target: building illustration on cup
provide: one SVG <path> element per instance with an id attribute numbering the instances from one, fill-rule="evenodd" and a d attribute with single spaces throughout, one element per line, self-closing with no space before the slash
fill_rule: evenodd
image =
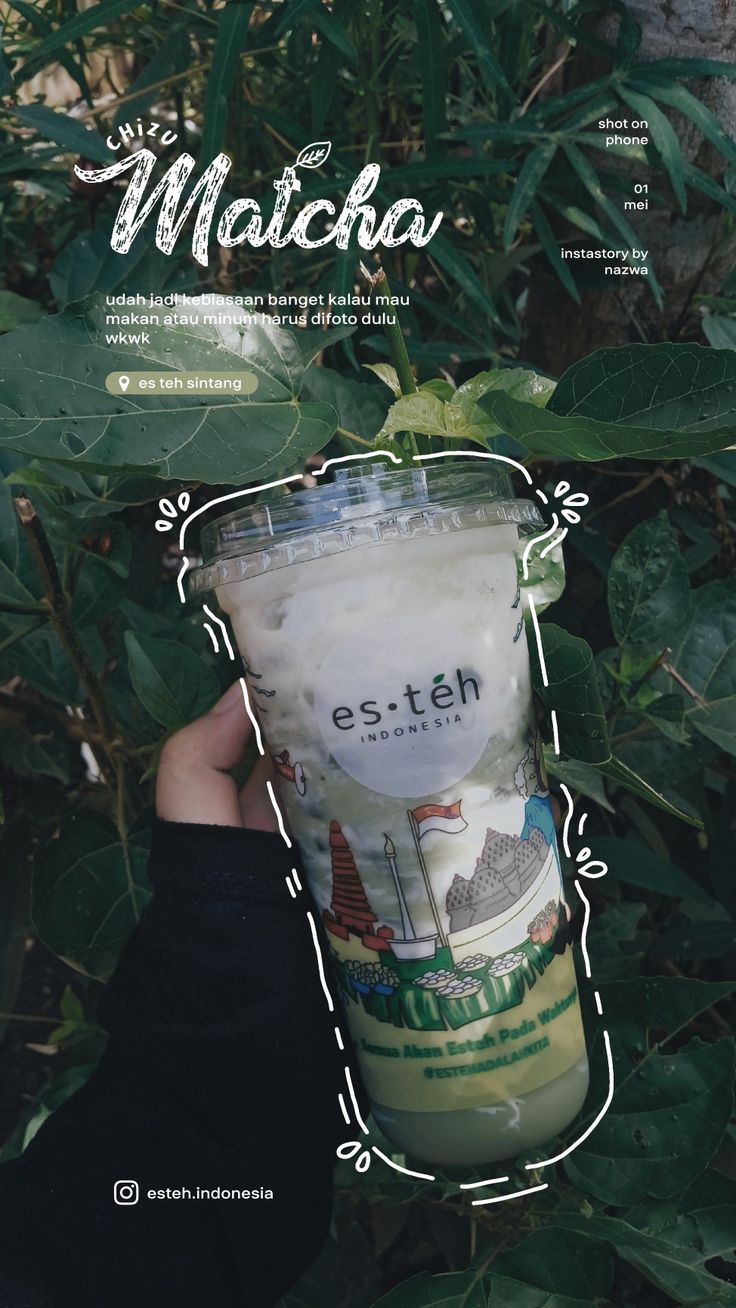
<path id="1" fill-rule="evenodd" d="M 401 878 L 395 838 L 384 832 L 383 852 L 395 891 L 399 929 L 378 920 L 346 836 L 337 820 L 329 822 L 329 846 L 332 880 L 330 906 L 322 912 L 323 923 L 334 942 L 330 952 L 344 999 L 361 1004 L 366 1013 L 379 1021 L 414 1030 L 456 1028 L 518 1006 L 556 955 L 563 954 L 569 943 L 567 911 L 559 899 L 559 875 L 548 796 L 535 793 L 526 800 L 524 825 L 519 835 L 488 829 L 474 871 L 467 878 L 456 872 L 442 904 L 437 903 L 422 842 L 431 831 L 452 835 L 466 830 L 461 798 L 449 805 L 427 804 L 407 810 L 407 820 L 435 931 L 418 934 Z M 472 948 L 477 941 L 486 944 L 499 927 L 519 918 L 519 939 L 501 952 Z M 534 908 L 530 916 L 520 918 L 519 905 Z M 519 776 L 530 760 L 527 754 L 516 769 Z"/>

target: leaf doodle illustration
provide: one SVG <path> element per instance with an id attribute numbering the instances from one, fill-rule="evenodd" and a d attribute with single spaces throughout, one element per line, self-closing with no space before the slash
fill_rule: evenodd
<path id="1" fill-rule="evenodd" d="M 316 168 L 325 162 L 329 155 L 331 150 L 331 141 L 321 141 L 319 142 L 313 142 L 305 146 L 299 153 L 295 162 L 295 167 Z"/>

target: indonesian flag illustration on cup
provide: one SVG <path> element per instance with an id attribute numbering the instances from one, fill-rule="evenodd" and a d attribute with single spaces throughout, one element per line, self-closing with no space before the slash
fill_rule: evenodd
<path id="1" fill-rule="evenodd" d="M 280 754 L 272 756 L 275 768 L 278 774 L 294 784 L 297 793 L 300 797 L 305 794 L 307 786 L 306 777 L 301 763 L 297 761 L 291 764 L 289 750 L 283 750 Z"/>
<path id="2" fill-rule="evenodd" d="M 468 825 L 461 813 L 461 799 L 452 804 L 445 806 L 434 804 L 426 804 L 418 807 L 410 812 L 420 840 L 431 831 L 437 830 L 452 834 L 459 833 L 466 829 Z"/>

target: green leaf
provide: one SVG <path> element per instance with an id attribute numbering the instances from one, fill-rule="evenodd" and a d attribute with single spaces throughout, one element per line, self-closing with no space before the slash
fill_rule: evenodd
<path id="1" fill-rule="evenodd" d="M 681 209 L 684 214 L 687 208 L 687 200 L 684 177 L 684 160 L 679 140 L 671 123 L 649 96 L 632 90 L 624 83 L 616 85 L 616 90 L 626 104 L 636 112 L 639 117 L 647 120 L 649 135 L 660 154 L 670 177 L 671 183 Z"/>
<path id="2" fill-rule="evenodd" d="M 433 163 L 445 154 L 445 142 L 438 139 L 447 130 L 446 95 L 446 67 L 443 30 L 439 7 L 433 3 L 427 4 L 425 0 L 412 0 L 412 10 L 417 36 L 417 48 L 422 90 L 422 108 L 424 119 L 425 159 Z"/>
<path id="3" fill-rule="evenodd" d="M 324 351 L 332 345 L 349 337 L 357 330 L 349 325 L 341 325 L 336 327 L 311 329 L 298 329 L 295 334 L 302 356 L 303 365 L 305 369 Z"/>
<path id="4" fill-rule="evenodd" d="M 203 161 L 208 162 L 215 157 L 222 148 L 227 124 L 228 102 L 237 77 L 241 57 L 247 42 L 249 25 L 255 5 L 245 0 L 232 0 L 219 12 L 217 37 L 211 66 L 207 80 L 203 117 L 203 124 L 200 154 Z"/>
<path id="5" fill-rule="evenodd" d="M 594 36 L 579 21 L 575 21 L 555 6 L 542 3 L 541 0 L 526 0 L 526 5 L 532 10 L 545 17 L 552 28 L 569 36 L 573 42 L 598 53 L 609 61 L 614 52 L 612 46 Z"/>
<path id="6" fill-rule="evenodd" d="M 26 20 L 34 31 L 43 38 L 54 32 L 54 25 L 38 5 L 20 0 L 12 0 L 11 8 L 21 14 Z M 93 102 L 93 94 L 89 87 L 85 73 L 81 63 L 76 62 L 68 51 L 62 50 L 57 57 L 60 64 L 69 74 L 72 80 L 77 83 L 84 97 L 91 106 Z M 20 73 L 16 65 L 14 78 L 19 84 L 27 78 L 26 72 Z"/>
<path id="7" fill-rule="evenodd" d="M 548 712 L 556 711 L 561 747 L 566 755 L 586 762 L 600 763 L 611 757 L 605 718 L 592 652 L 586 642 L 550 622 L 539 624 L 546 669 L 546 679 L 538 657 L 537 644 L 532 631 L 527 632 L 534 689 Z"/>
<path id="8" fill-rule="evenodd" d="M 364 364 L 363 367 L 367 370 L 373 372 L 393 394 L 396 399 L 400 398 L 401 394 L 401 389 L 398 375 L 394 366 L 386 363 L 379 363 L 377 364 Z"/>
<path id="9" fill-rule="evenodd" d="M 17 82 L 24 81 L 33 76 L 42 66 L 50 61 L 50 57 L 71 43 L 99 28 L 107 27 L 112 21 L 137 7 L 137 0 L 100 0 L 98 3 L 79 13 L 48 34 L 32 51 L 22 68 L 16 75 Z"/>
<path id="10" fill-rule="evenodd" d="M 2 290 L 0 294 L 0 332 L 13 331 L 16 327 L 39 321 L 44 315 L 43 307 L 37 302 L 9 291 Z"/>
<path id="11" fill-rule="evenodd" d="M 129 630 L 125 634 L 129 673 L 134 689 L 143 705 L 155 720 L 170 731 L 176 730 L 210 709 L 219 696 L 219 685 L 212 669 L 195 651 L 182 643 L 136 634 Z"/>
<path id="12" fill-rule="evenodd" d="M 0 878 L 0 1012 L 14 1012 L 21 984 L 27 955 L 29 891 L 28 842 L 27 827 L 20 825 L 15 835 L 10 831 L 3 831 L 3 872 Z M 4 1018 L 0 1023 L 0 1047 L 4 1040 L 9 1024 Z M 0 794 L 0 822 L 5 822 L 5 812 L 2 794 Z"/>
<path id="13" fill-rule="evenodd" d="M 424 391 L 428 391 L 444 401 L 451 402 L 455 395 L 457 388 L 453 383 L 443 378 L 432 378 L 427 381 L 419 384 L 418 389 Z M 389 369 L 389 372 L 395 373 L 395 369 Z M 381 365 L 376 365 L 376 367 L 381 367 Z M 369 367 L 371 365 L 363 365 Z"/>
<path id="14" fill-rule="evenodd" d="M 155 51 L 153 56 L 126 90 L 126 103 L 120 106 L 113 119 L 113 130 L 117 131 L 122 125 L 149 109 L 161 94 L 161 83 L 187 70 L 191 54 L 190 36 L 183 21 L 171 30 Z"/>
<path id="15" fill-rule="evenodd" d="M 485 16 L 485 22 L 481 20 L 482 9 L 478 10 L 471 0 L 447 0 L 447 8 L 465 35 L 477 59 L 483 81 L 490 89 L 499 88 L 512 95 L 512 91 L 503 70 L 493 51 L 492 27 L 489 16 Z"/>
<path id="16" fill-rule="evenodd" d="M 664 343 L 659 345 L 625 345 L 611 349 L 598 349 L 566 370 L 558 382 L 551 408 L 557 413 L 615 422 L 629 421 L 643 428 L 681 430 L 708 429 L 725 416 L 735 414 L 736 362 L 728 351 L 715 351 L 702 345 Z"/>
<path id="17" fill-rule="evenodd" d="M 591 920 L 588 935 L 588 951 L 591 958 L 595 960 L 595 974 L 596 984 L 621 979 L 627 979 L 640 973 L 644 954 L 651 939 L 651 932 L 640 929 L 640 923 L 647 911 L 645 903 L 628 901 L 615 904 L 607 904 L 604 911 Z M 598 842 L 596 838 L 596 857 L 598 854 Z"/>
<path id="18" fill-rule="evenodd" d="M 15 728 L 4 727 L 0 735 L 0 756 L 6 767 L 18 776 L 33 779 L 39 776 L 46 776 L 63 783 L 68 782 L 70 777 L 70 745 L 67 739 L 49 732 L 47 722 L 44 730 L 30 730 L 26 725 Z"/>
<path id="19" fill-rule="evenodd" d="M 399 1285 L 375 1302 L 372 1308 L 489 1308 L 488 1292 L 478 1273 L 469 1270 L 436 1275 L 422 1272 Z M 513 1300 L 504 1300 L 504 1303 L 512 1304 Z"/>
<path id="20" fill-rule="evenodd" d="M 330 1225 L 330 1234 L 317 1259 L 279 1302 L 278 1308 L 368 1308 L 380 1290 L 380 1275 L 371 1225 L 355 1222 L 349 1205 L 337 1203 Z"/>
<path id="21" fill-rule="evenodd" d="M 508 368 L 484 371 L 469 379 L 454 391 L 450 400 L 443 400 L 434 389 L 423 387 L 410 395 L 402 396 L 390 407 L 381 432 L 383 438 L 401 431 L 410 430 L 423 435 L 440 435 L 448 439 L 469 440 L 484 445 L 501 430 L 478 405 L 486 394 L 501 391 L 522 399 L 536 406 L 545 406 L 554 389 L 554 382 L 529 370 L 521 368 Z"/>
<path id="22" fill-rule="evenodd" d="M 702 193 L 721 207 L 732 212 L 736 212 L 736 198 L 720 186 L 715 179 L 692 164 L 686 163 L 684 169 L 685 180 L 688 186 Z"/>
<path id="23" fill-rule="evenodd" d="M 72 598 L 72 617 L 78 629 L 83 630 L 98 623 L 107 615 L 115 611 L 125 595 L 126 590 L 125 573 L 120 567 L 110 568 L 106 561 L 89 551 L 85 551 L 85 560 Z M 119 562 L 124 563 L 126 546 L 121 539 L 119 543 Z"/>
<path id="24" fill-rule="evenodd" d="M 698 917 L 696 921 L 684 923 L 669 930 L 658 933 L 650 951 L 650 957 L 658 962 L 663 959 L 668 962 L 682 960 L 692 961 L 709 959 L 718 960 L 719 966 L 723 966 L 726 956 L 733 954 L 736 944 L 733 920 L 705 919 Z"/>
<path id="25" fill-rule="evenodd" d="M 458 249 L 439 232 L 432 239 L 429 249 L 432 258 L 440 265 L 466 297 L 493 323 L 500 326 L 500 320 L 493 300 L 480 281 L 472 265 Z"/>
<path id="26" fill-rule="evenodd" d="M 703 825 L 702 821 L 688 812 L 678 807 L 639 774 L 618 757 L 613 757 L 598 766 L 602 775 L 616 785 L 647 801 L 664 812 L 676 817 L 702 830 Z"/>
<path id="27" fill-rule="evenodd" d="M 146 872 L 148 853 L 143 836 L 137 837 L 124 847 L 113 824 L 96 812 L 77 811 L 63 820 L 57 836 L 39 848 L 34 865 L 32 915 L 40 938 L 53 952 L 90 975 L 105 981 L 111 975 L 123 946 L 151 895 Z"/>
<path id="28" fill-rule="evenodd" d="M 736 319 L 724 316 L 710 315 L 703 318 L 702 325 L 704 333 L 710 345 L 717 349 L 729 349 L 736 350 Z"/>
<path id="29" fill-rule="evenodd" d="M 684 705 L 677 695 L 671 694 L 660 694 L 643 704 L 639 702 L 636 706 L 644 718 L 653 723 L 669 739 L 679 743 L 688 743 L 690 739 L 684 725 Z"/>
<path id="30" fill-rule="evenodd" d="M 581 131 L 571 135 L 570 139 L 577 145 L 602 151 L 608 156 L 618 157 L 627 161 L 631 166 L 647 168 L 651 166 L 651 159 L 647 156 L 646 147 L 638 145 L 606 145 L 606 139 L 602 133 Z M 617 104 L 614 109 L 619 109 Z"/>
<path id="31" fill-rule="evenodd" d="M 90 525 L 88 519 L 72 519 L 69 532 L 69 542 L 71 547 L 78 550 L 88 558 L 97 564 L 108 568 L 119 577 L 127 578 L 129 573 L 132 547 L 130 535 L 125 524 L 118 519 L 102 522 L 98 520 Z"/>
<path id="32" fill-rule="evenodd" d="M 79 705 L 84 699 L 77 675 L 60 645 L 55 633 L 47 626 L 25 635 L 22 641 L 5 650 L 0 657 L 0 666 L 4 680 L 18 676 L 53 701 L 66 705 Z M 0 619 L 0 641 L 6 639 L 13 629 L 6 621 Z"/>
<path id="33" fill-rule="evenodd" d="M 663 430 L 603 422 L 594 419 L 560 415 L 550 410 L 541 411 L 520 403 L 500 393 L 490 393 L 481 404 L 488 410 L 500 428 L 538 455 L 596 461 L 628 457 L 652 460 L 696 457 L 728 447 L 736 440 L 736 414 L 725 418 L 719 428 L 711 429 Z"/>
<path id="34" fill-rule="evenodd" d="M 736 581 L 728 579 L 708 583 L 694 591 L 692 612 L 685 618 L 679 641 L 674 648 L 669 662 L 692 688 L 706 703 L 701 707 L 678 683 L 670 683 L 671 690 L 677 688 L 685 704 L 685 723 L 721 749 L 736 754 Z"/>
<path id="35" fill-rule="evenodd" d="M 526 560 L 526 569 L 524 565 L 524 555 L 528 539 L 526 536 L 520 536 L 516 550 L 518 583 L 523 597 L 529 595 L 533 598 L 537 615 L 541 615 L 548 607 L 561 597 L 565 588 L 565 565 L 562 545 L 558 542 L 543 558 L 541 549 L 532 549 Z"/>
<path id="36" fill-rule="evenodd" d="M 736 691 L 721 700 L 708 705 L 704 709 L 692 709 L 687 719 L 690 725 L 725 752 L 736 755 Z"/>
<path id="37" fill-rule="evenodd" d="M 35 1136 L 42 1125 L 55 1110 L 85 1084 L 96 1065 L 87 1053 L 86 1062 L 73 1064 L 56 1073 L 49 1087 L 44 1090 L 28 1118 L 22 1120 L 0 1154 L 2 1160 L 19 1157 Z M 99 1050 L 94 1051 L 98 1058 L 102 1051 Z"/>
<path id="38" fill-rule="evenodd" d="M 344 62 L 338 47 L 334 42 L 322 41 L 313 74 L 309 79 L 309 85 L 311 104 L 311 129 L 320 133 L 324 125 L 337 89 L 339 72 Z M 338 0 L 333 7 L 333 16 L 341 25 L 346 33 L 359 7 L 360 0 Z M 294 16 L 290 5 L 281 23 L 280 30 L 284 30 L 293 25 Z"/>
<path id="39" fill-rule="evenodd" d="M 639 64 L 636 68 L 636 76 L 652 75 L 669 79 L 694 78 L 710 76 L 727 78 L 732 80 L 736 79 L 736 66 L 732 62 L 702 58 L 698 56 L 687 56 L 683 57 L 670 57 Z"/>
<path id="40" fill-rule="evenodd" d="M 512 245 L 522 219 L 535 198 L 541 182 L 557 153 L 558 142 L 555 138 L 539 145 L 527 155 L 517 177 L 507 209 L 503 232 L 504 249 L 508 252 Z"/>
<path id="41" fill-rule="evenodd" d="M 541 408 L 547 405 L 555 389 L 555 383 L 550 379 L 531 370 L 517 367 L 482 371 L 461 384 L 452 396 L 452 404 L 459 409 L 469 422 L 480 423 L 488 427 L 488 420 L 482 411 L 476 408 L 482 397 L 492 391 L 502 391 L 517 399 Z"/>
<path id="42" fill-rule="evenodd" d="M 605 1297 L 613 1280 L 613 1260 L 599 1241 L 571 1234 L 548 1225 L 529 1234 L 512 1248 L 503 1250 L 492 1262 L 491 1305 L 496 1297 L 498 1305 L 518 1304 L 520 1308 L 572 1305 L 589 1306 Z M 545 1298 L 535 1298 L 529 1295 L 528 1288 L 546 1292 Z"/>
<path id="43" fill-rule="evenodd" d="M 607 811 L 612 813 L 616 810 L 606 796 L 602 775 L 598 767 L 573 759 L 562 759 L 555 756 L 550 747 L 544 750 L 546 770 L 552 777 L 566 783 L 572 792 L 578 791 Z"/>
<path id="44" fill-rule="evenodd" d="M 311 17 L 311 12 L 321 0 L 291 0 L 283 6 L 283 12 L 276 33 L 279 36 L 294 27 L 297 22 L 301 21 L 306 17 Z"/>
<path id="45" fill-rule="evenodd" d="M 663 510 L 658 516 L 638 524 L 625 539 L 612 560 L 608 580 L 608 606 L 613 630 L 619 645 L 639 647 L 658 652 L 674 640 L 687 616 L 690 602 L 690 589 L 687 569 L 676 534 L 670 525 L 666 514 Z"/>
<path id="46" fill-rule="evenodd" d="M 612 235 L 609 242 L 606 233 L 591 215 L 577 205 L 567 202 L 560 202 L 554 193 L 541 191 L 540 196 L 549 206 L 554 209 L 566 220 L 588 235 L 592 235 L 602 245 L 615 244 L 616 238 Z"/>
<path id="47" fill-rule="evenodd" d="M 567 369 L 558 383 L 551 401 L 543 411 L 491 392 L 481 404 L 506 431 L 536 453 L 595 460 L 619 457 L 662 458 L 701 456 L 729 445 L 736 437 L 736 354 L 729 350 L 715 350 L 692 344 L 632 345 L 599 350 Z"/>
<path id="48" fill-rule="evenodd" d="M 13 506 L 13 492 L 7 484 L 0 482 L 0 603 L 22 606 L 36 610 L 42 596 L 42 592 L 37 569 Z M 6 466 L 3 459 L 2 468 Z"/>
<path id="49" fill-rule="evenodd" d="M 101 224 L 90 230 L 83 231 L 65 246 L 54 263 L 49 278 L 52 291 L 58 307 L 63 308 L 92 294 L 140 293 L 145 295 L 194 292 L 200 282 L 191 260 L 165 255 L 154 244 L 139 238 L 129 254 L 121 254 L 110 248 L 110 230 Z"/>
<path id="50" fill-rule="evenodd" d="M 577 304 L 581 303 L 578 290 L 568 264 L 561 256 L 559 250 L 559 243 L 556 239 L 550 227 L 541 205 L 535 201 L 530 207 L 530 214 L 537 236 L 552 267 L 570 296 Z"/>
<path id="51" fill-rule="evenodd" d="M 467 361 L 486 360 L 489 351 L 487 347 L 477 342 L 475 336 L 468 334 L 468 343 L 461 343 L 455 340 L 436 339 L 425 343 L 410 334 L 406 338 L 407 350 L 411 361 L 417 364 L 424 364 L 436 368 Z M 362 344 L 377 354 L 383 356 L 388 356 L 390 352 L 384 336 L 374 335 L 364 338 Z"/>
<path id="52" fill-rule="evenodd" d="M 79 1023 L 84 1022 L 84 1009 L 81 1001 L 70 985 L 67 985 L 60 1001 L 59 1010 L 63 1018 L 70 1022 Z"/>
<path id="53" fill-rule="evenodd" d="M 736 451 L 731 450 L 720 454 L 716 454 L 697 460 L 693 460 L 694 466 L 702 468 L 712 473 L 715 477 L 731 486 L 736 486 Z"/>
<path id="54" fill-rule="evenodd" d="M 629 254 L 634 247 L 640 248 L 640 240 L 620 211 L 608 196 L 596 172 L 584 154 L 575 145 L 563 141 L 563 147 L 571 164 L 584 186 L 611 223 L 628 244 Z M 646 280 L 658 306 L 662 307 L 662 291 L 653 269 L 648 265 L 648 272 Z"/>
<path id="55" fill-rule="evenodd" d="M 648 75 L 640 89 L 689 118 L 732 165 L 736 164 L 736 146 L 716 116 L 707 106 L 683 85 L 664 78 L 658 78 Z M 639 79 L 634 75 L 629 78 L 631 85 L 639 89 Z"/>
<path id="56" fill-rule="evenodd" d="M 375 438 L 385 420 L 388 407 L 388 398 L 384 389 L 373 384 L 353 380 L 325 367 L 312 365 L 304 377 L 304 396 L 331 405 L 337 412 L 341 426 L 368 440 Z"/>
<path id="57" fill-rule="evenodd" d="M 187 302 L 187 326 L 147 326 L 150 342 L 132 349 L 104 343 L 109 329 L 103 297 L 97 297 L 0 339 L 0 380 L 4 386 L 0 444 L 32 457 L 73 464 L 79 471 L 106 471 L 128 465 L 147 467 L 160 477 L 237 483 L 277 477 L 326 444 L 337 425 L 335 410 L 324 404 L 299 404 L 296 398 L 304 376 L 301 352 L 294 333 L 274 326 L 267 318 L 238 326 L 214 326 L 203 322 L 208 310 L 199 302 Z M 191 396 L 134 398 L 112 395 L 105 389 L 105 377 L 112 371 L 168 369 L 222 371 L 249 369 L 259 383 L 253 397 L 227 399 Z M 244 313 L 233 305 L 235 319 Z M 167 310 L 155 310 L 163 320 Z"/>
<path id="58" fill-rule="evenodd" d="M 422 435 L 445 437 L 486 444 L 485 430 L 491 427 L 487 422 L 481 425 L 470 423 L 461 409 L 453 403 L 447 403 L 431 391 L 423 390 L 399 397 L 390 407 L 380 432 L 381 441 L 407 429 Z"/>
<path id="59" fill-rule="evenodd" d="M 669 1303 L 736 1306 L 736 1289 L 716 1277 L 705 1265 L 708 1260 L 720 1256 L 729 1256 L 736 1236 L 733 1207 L 705 1209 L 681 1216 L 672 1210 L 668 1219 L 660 1216 L 661 1206 L 642 1206 L 636 1209 L 632 1220 L 596 1213 L 588 1217 L 569 1212 L 557 1213 L 555 1223 L 573 1234 L 605 1241 L 647 1280 L 669 1297 Z M 710 1239 L 716 1220 L 719 1237 L 724 1230 L 725 1238 Z"/>
<path id="60" fill-rule="evenodd" d="M 623 838 L 604 836 L 595 836 L 595 856 L 608 864 L 610 878 L 659 894 L 713 907 L 713 901 L 709 893 L 679 867 L 650 850 L 633 837 Z"/>
<path id="61" fill-rule="evenodd" d="M 5 57 L 4 53 L 0 49 L 0 96 L 6 96 L 11 94 L 13 89 L 13 78 L 10 67 Z"/>
<path id="62" fill-rule="evenodd" d="M 592 1085 L 582 1122 L 592 1118 L 604 1100 L 609 1082 L 601 1028 L 611 1030 L 615 1092 L 610 1108 L 589 1138 L 565 1160 L 565 1170 L 575 1185 L 607 1204 L 623 1205 L 651 1197 L 664 1198 L 679 1194 L 705 1167 L 716 1152 L 727 1126 L 733 1102 L 734 1046 L 730 1039 L 707 1045 L 695 1040 L 674 1054 L 660 1052 L 663 1035 L 669 1040 L 698 1014 L 734 991 L 736 982 L 707 983 L 683 978 L 652 977 L 600 986 L 604 1020 L 596 1028 L 590 1055 Z M 571 1130 L 571 1139 L 580 1132 L 578 1123 Z"/>
<path id="63" fill-rule="evenodd" d="M 99 133 L 63 112 L 58 112 L 44 105 L 34 104 L 29 106 L 14 106 L 9 112 L 25 126 L 34 130 L 41 136 L 60 146 L 63 151 L 77 154 L 100 163 L 109 164 L 114 160 L 114 155 Z"/>
<path id="64" fill-rule="evenodd" d="M 330 11 L 325 10 L 320 6 L 315 8 L 311 20 L 315 28 L 328 41 L 351 63 L 357 63 L 359 59 L 358 51 L 342 24 L 336 20 Z"/>

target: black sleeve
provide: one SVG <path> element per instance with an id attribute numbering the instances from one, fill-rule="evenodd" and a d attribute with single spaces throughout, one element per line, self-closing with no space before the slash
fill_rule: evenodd
<path id="1" fill-rule="evenodd" d="M 334 1030 L 340 1012 L 330 1013 L 321 982 L 307 909 L 321 937 L 317 912 L 305 888 L 293 897 L 285 880 L 294 862 L 280 835 L 228 828 L 157 823 L 150 862 L 154 895 L 130 941 L 101 1004 L 101 1020 L 111 1039 L 91 1080 L 47 1121 L 22 1157 L 0 1168 L 0 1304 L 5 1308 L 165 1308 L 270 1308 L 318 1255 L 329 1224 L 335 1149 L 347 1130 L 338 1106 L 347 1053 L 340 1053 Z M 115 1181 L 137 1182 L 138 1204 L 116 1205 L 113 1193 Z M 218 1187 L 222 1191 L 264 1192 L 264 1197 L 196 1198 Z M 179 1200 L 149 1197 L 149 1191 L 183 1190 Z"/>

